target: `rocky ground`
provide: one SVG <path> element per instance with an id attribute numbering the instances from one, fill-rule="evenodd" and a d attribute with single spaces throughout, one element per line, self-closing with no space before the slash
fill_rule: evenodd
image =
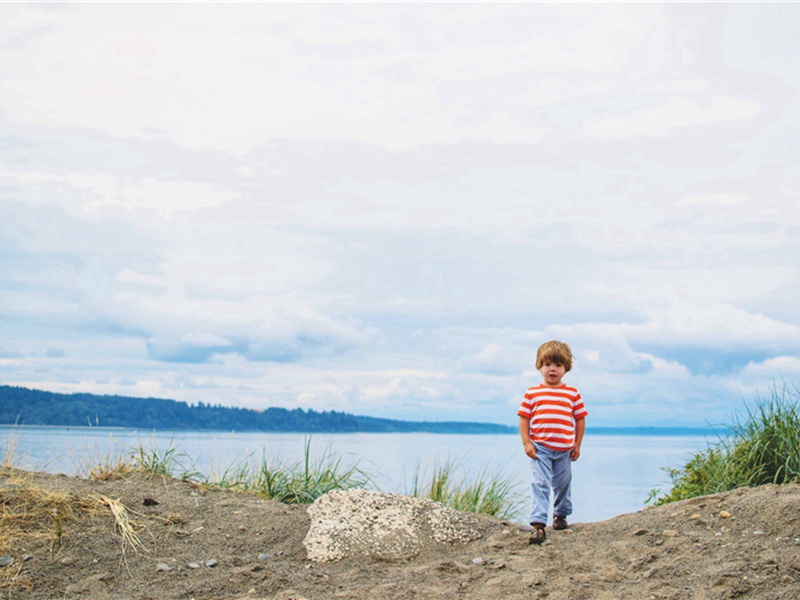
<path id="1" fill-rule="evenodd" d="M 287 506 L 242 493 L 211 491 L 169 478 L 133 476 L 112 481 L 97 481 L 4 469 L 0 473 L 0 598 L 260 599 L 341 598 L 694 598 L 800 598 L 800 485 L 766 486 L 684 501 L 592 524 L 574 524 L 565 532 L 548 532 L 548 540 L 543 546 L 528 546 L 528 532 L 518 524 L 446 510 L 439 505 L 402 497 L 351 492 L 325 497 L 312 507 Z"/>

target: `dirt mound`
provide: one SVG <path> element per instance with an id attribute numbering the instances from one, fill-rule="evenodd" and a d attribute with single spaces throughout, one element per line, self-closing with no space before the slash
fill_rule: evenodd
<path id="1" fill-rule="evenodd" d="M 602 523 L 574 524 L 565 532 L 549 532 L 544 546 L 528 546 L 526 530 L 518 525 L 482 517 L 466 516 L 464 523 L 479 522 L 479 538 L 464 542 L 431 540 L 423 536 L 414 556 L 346 557 L 330 562 L 311 561 L 303 541 L 312 527 L 307 507 L 282 505 L 249 494 L 209 491 L 174 479 L 133 477 L 103 482 L 3 469 L 0 473 L 0 566 L 0 598 L 159 598 L 423 598 L 734 598 L 800 598 L 800 485 L 767 486 L 690 500 L 623 516 Z"/>

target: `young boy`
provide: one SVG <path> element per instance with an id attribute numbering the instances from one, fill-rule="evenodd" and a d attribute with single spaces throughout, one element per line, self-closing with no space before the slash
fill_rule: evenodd
<path id="1" fill-rule="evenodd" d="M 578 460 L 585 429 L 585 418 L 588 413 L 577 390 L 561 382 L 564 376 L 572 368 L 572 355 L 570 347 L 565 343 L 558 341 L 550 341 L 541 345 L 537 350 L 536 366 L 543 378 L 543 383 L 528 389 L 518 411 L 520 432 L 525 454 L 531 458 L 532 472 L 532 507 L 530 522 L 533 528 L 529 540 L 529 544 L 540 544 L 546 540 L 545 526 L 550 502 L 550 491 L 552 487 L 554 498 L 554 510 L 553 527 L 556 531 L 568 528 L 567 518 L 572 512 L 571 489 L 571 461 Z"/>

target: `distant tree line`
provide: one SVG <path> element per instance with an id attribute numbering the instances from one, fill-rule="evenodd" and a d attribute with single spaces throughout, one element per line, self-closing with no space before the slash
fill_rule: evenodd
<path id="1" fill-rule="evenodd" d="M 338 411 L 320 411 L 271 407 L 262 411 L 250 409 L 207 404 L 202 402 L 192 405 L 176 400 L 79 393 L 63 394 L 12 386 L 0 386 L 0 425 L 98 426 L 164 430 L 191 429 L 239 431 L 306 432 L 420 432 L 443 433 L 507 433 L 515 430 L 510 427 L 486 423 L 450 422 L 415 422 L 358 416 Z"/>

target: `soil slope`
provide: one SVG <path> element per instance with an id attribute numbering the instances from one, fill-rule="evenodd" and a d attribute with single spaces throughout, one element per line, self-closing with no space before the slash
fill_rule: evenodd
<path id="1" fill-rule="evenodd" d="M 465 522 L 479 529 L 479 537 L 467 542 L 423 545 L 410 557 L 397 558 L 353 556 L 330 562 L 310 561 L 304 541 L 311 524 L 306 506 L 286 506 L 245 493 L 209 491 L 175 479 L 132 477 L 111 482 L 1 469 L 0 482 L 0 598 L 186 599 L 448 598 L 500 599 L 513 598 L 800 598 L 800 485 L 767 486 L 694 499 L 590 524 L 574 524 L 565 532 L 548 531 L 548 542 L 542 546 L 528 546 L 528 532 L 517 524 L 465 514 Z M 120 527 L 126 514 L 137 537 L 126 540 Z M 120 520 L 111 511 L 125 508 Z"/>

